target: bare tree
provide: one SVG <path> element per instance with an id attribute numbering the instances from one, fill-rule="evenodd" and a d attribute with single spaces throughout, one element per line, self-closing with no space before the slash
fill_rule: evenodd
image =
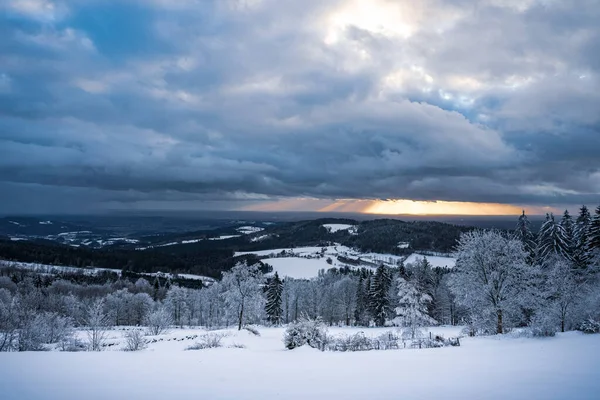
<path id="1" fill-rule="evenodd" d="M 147 316 L 146 323 L 149 330 L 150 335 L 158 335 L 164 333 L 166 333 L 173 321 L 169 312 L 162 306 L 161 306 Z"/>
<path id="2" fill-rule="evenodd" d="M 84 323 L 87 329 L 88 337 L 88 349 L 91 351 L 101 351 L 106 338 L 109 316 L 104 311 L 104 298 L 100 298 L 95 300 L 86 307 L 86 315 Z"/>
<path id="3" fill-rule="evenodd" d="M 235 313 L 239 331 L 242 327 L 249 316 L 258 319 L 264 311 L 264 298 L 261 286 L 264 280 L 257 266 L 249 266 L 245 264 L 237 264 L 228 272 L 224 272 L 222 282 L 226 290 L 223 295 L 230 312 Z"/>

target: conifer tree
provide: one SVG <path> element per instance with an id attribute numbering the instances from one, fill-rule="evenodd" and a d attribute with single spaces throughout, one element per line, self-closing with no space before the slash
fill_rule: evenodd
<path id="1" fill-rule="evenodd" d="M 390 313 L 390 307 L 389 290 L 391 286 L 392 280 L 391 274 L 384 265 L 380 265 L 377 269 L 371 283 L 369 295 L 370 299 L 370 307 L 371 313 L 377 326 L 384 326 L 387 317 Z"/>
<path id="2" fill-rule="evenodd" d="M 574 236 L 573 244 L 574 248 L 574 261 L 579 268 L 585 268 L 589 261 L 589 251 L 588 244 L 589 230 L 592 220 L 590 213 L 587 207 L 584 204 L 580 209 L 580 211 L 575 223 L 573 236 Z"/>
<path id="3" fill-rule="evenodd" d="M 574 236 L 574 229 L 575 229 L 573 220 L 568 210 L 564 210 L 563 216 L 560 223 L 563 228 L 565 232 L 565 235 L 569 243 L 573 246 Z"/>
<path id="4" fill-rule="evenodd" d="M 595 211 L 595 214 L 590 224 L 589 229 L 589 236 L 588 240 L 589 246 L 591 251 L 598 249 L 600 249 L 600 206 L 598 206 Z"/>
<path id="5" fill-rule="evenodd" d="M 535 251 L 535 238 L 533 233 L 531 229 L 531 224 L 523 209 L 521 217 L 519 217 L 515 231 L 515 238 L 520 240 L 523 244 L 525 249 L 528 253 L 528 263 L 532 263 L 534 259 Z"/>
<path id="6" fill-rule="evenodd" d="M 542 265 L 547 263 L 550 259 L 556 255 L 571 261 L 572 258 L 570 250 L 571 246 L 564 229 L 561 224 L 556 223 L 553 213 L 551 213 L 546 215 L 546 219 L 539 231 L 538 235 L 538 239 L 536 252 L 537 260 Z"/>
<path id="7" fill-rule="evenodd" d="M 274 277 L 270 281 L 268 285 L 267 292 L 267 300 L 265 305 L 265 309 L 269 322 L 276 325 L 281 322 L 282 310 L 282 301 L 283 283 L 279 277 L 276 271 Z"/>

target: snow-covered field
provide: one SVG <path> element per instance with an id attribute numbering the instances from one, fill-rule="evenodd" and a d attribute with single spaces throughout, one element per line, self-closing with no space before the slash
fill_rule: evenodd
<path id="1" fill-rule="evenodd" d="M 322 247 L 309 247 L 283 248 L 246 252 L 235 252 L 236 256 L 248 254 L 254 254 L 260 257 L 266 257 L 263 261 L 273 266 L 280 276 L 287 276 L 297 278 L 309 278 L 317 276 L 319 270 L 347 266 L 337 260 L 337 255 L 361 261 L 360 267 L 374 268 L 382 263 L 388 266 L 397 266 L 399 262 L 404 261 L 405 265 L 409 263 L 414 263 L 426 257 L 433 267 L 454 267 L 456 261 L 453 257 L 431 256 L 424 256 L 417 253 L 412 254 L 408 257 L 390 254 L 372 253 L 363 253 L 342 245 Z M 332 266 L 325 262 L 328 257 L 332 258 Z M 281 257 L 281 252 L 285 252 L 285 256 Z"/>
<path id="2" fill-rule="evenodd" d="M 309 279 L 317 276 L 320 269 L 321 270 L 327 270 L 334 267 L 340 267 L 344 265 L 334 262 L 332 266 L 326 262 L 326 258 L 309 259 L 293 257 L 283 257 L 281 258 L 273 258 L 264 261 L 273 267 L 273 273 L 277 272 L 280 277 L 288 277 L 298 279 Z"/>
<path id="3" fill-rule="evenodd" d="M 452 257 L 432 256 L 424 256 L 416 253 L 412 253 L 405 261 L 405 264 L 411 263 L 415 263 L 421 260 L 425 257 L 430 264 L 434 267 L 447 268 L 453 268 L 456 263 L 456 259 Z"/>
<path id="4" fill-rule="evenodd" d="M 334 233 L 339 231 L 348 230 L 350 233 L 355 234 L 356 232 L 356 226 L 352 225 L 344 224 L 323 224 L 325 225 L 321 225 L 326 228 L 329 232 Z"/>
<path id="5" fill-rule="evenodd" d="M 261 337 L 254 336 L 246 331 L 225 330 L 224 346 L 244 345 L 245 348 L 226 347 L 206 350 L 184 351 L 193 341 L 185 338 L 204 332 L 198 329 L 176 329 L 155 339 L 160 340 L 139 352 L 104 351 L 100 352 L 46 352 L 0 353 L 0 396 L 1 400 L 140 399 L 146 400 L 167 398 L 224 400 L 265 399 L 307 400 L 332 399 L 487 399 L 545 399 L 597 399 L 600 392 L 600 335 L 588 335 L 572 332 L 545 339 L 498 337 L 462 338 L 461 346 L 432 349 L 410 349 L 345 353 L 323 352 L 305 347 L 293 350 L 285 350 L 282 343 L 283 328 L 259 328 Z M 334 328 L 329 333 L 352 333 L 362 330 L 368 335 L 378 335 L 387 329 Z M 122 341 L 122 331 L 111 331 L 109 342 L 117 344 L 110 350 L 118 350 Z M 457 328 L 431 328 L 434 333 L 454 334 Z"/>

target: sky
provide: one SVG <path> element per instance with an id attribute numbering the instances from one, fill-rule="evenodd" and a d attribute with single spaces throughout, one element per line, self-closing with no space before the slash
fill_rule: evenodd
<path id="1" fill-rule="evenodd" d="M 150 0 L 3 0 L 0 4 L 0 213 L 91 212 L 101 210 L 165 210 L 344 211 L 391 214 L 512 214 L 524 209 L 531 213 L 600 204 L 600 0 Z"/>

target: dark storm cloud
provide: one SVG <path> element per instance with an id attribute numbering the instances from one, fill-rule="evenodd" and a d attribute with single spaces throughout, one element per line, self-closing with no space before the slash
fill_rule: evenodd
<path id="1" fill-rule="evenodd" d="M 598 57 L 600 6 L 597 1 L 559 2 L 497 0 L 473 2 L 428 0 L 421 2 L 305 1 L 301 2 L 249 1 L 68 1 L 32 0 L 5 3 L 0 22 L 0 181 L 13 194 L 0 200 L 7 209 L 33 209 L 24 199 L 43 193 L 47 201 L 35 209 L 57 210 L 69 203 L 84 209 L 117 204 L 230 201 L 296 197 L 377 199 L 395 198 L 553 205 L 595 202 L 600 191 L 600 91 Z"/>

